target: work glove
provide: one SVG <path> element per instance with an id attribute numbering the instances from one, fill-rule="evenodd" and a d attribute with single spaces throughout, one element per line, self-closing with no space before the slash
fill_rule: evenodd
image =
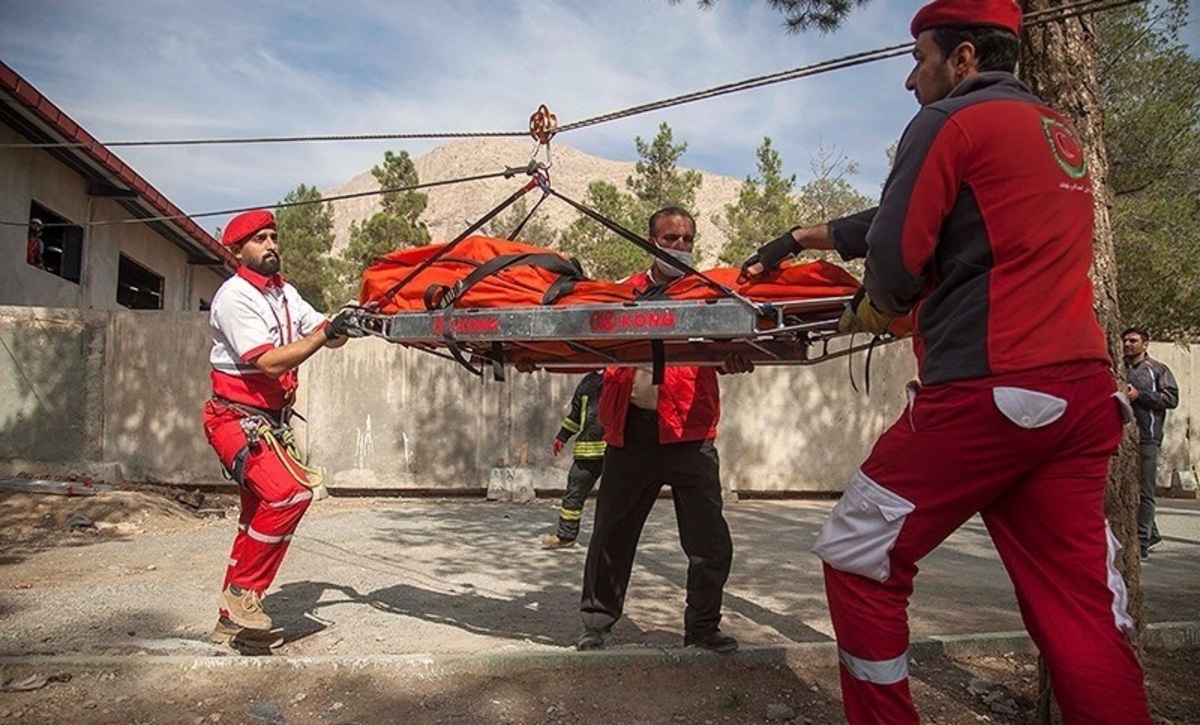
<path id="1" fill-rule="evenodd" d="M 865 288 L 860 288 L 847 306 L 838 323 L 838 332 L 849 333 L 865 332 L 877 335 L 886 332 L 893 319 L 875 308 L 866 292 Z"/>
<path id="2" fill-rule="evenodd" d="M 777 268 L 781 262 L 789 257 L 799 253 L 803 250 L 803 246 L 793 238 L 792 233 L 795 227 L 760 248 L 743 262 L 741 270 L 743 276 L 749 276 L 749 268 L 756 264 L 761 264 L 764 272 L 770 271 Z"/>
<path id="3" fill-rule="evenodd" d="M 344 337 L 362 337 L 362 332 L 353 323 L 353 310 L 348 308 L 343 308 L 331 319 L 324 329 L 327 339 L 332 341 Z"/>
<path id="4" fill-rule="evenodd" d="M 553 455 L 557 457 L 561 453 L 565 446 L 565 442 L 560 439 L 556 438 L 553 444 Z"/>

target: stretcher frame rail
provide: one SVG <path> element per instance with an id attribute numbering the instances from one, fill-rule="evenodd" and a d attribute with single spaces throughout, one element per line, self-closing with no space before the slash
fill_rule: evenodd
<path id="1" fill-rule="evenodd" d="M 486 308 L 460 308 L 380 314 L 363 309 L 355 313 L 354 324 L 360 332 L 463 362 L 466 358 L 498 364 L 523 364 L 567 370 L 613 365 L 649 365 L 659 359 L 670 365 L 718 365 L 732 352 L 761 365 L 805 365 L 847 355 L 891 339 L 871 339 L 864 343 L 830 346 L 833 339 L 844 336 L 836 329 L 849 295 L 796 300 L 746 303 L 742 300 L 644 300 L 620 304 Z M 544 343 L 563 343 L 573 351 L 569 358 L 545 351 Z"/>

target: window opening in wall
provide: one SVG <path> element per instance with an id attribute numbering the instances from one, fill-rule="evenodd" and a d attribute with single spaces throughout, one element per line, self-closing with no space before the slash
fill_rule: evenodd
<path id="1" fill-rule="evenodd" d="M 154 309 L 161 310 L 163 306 L 164 278 L 126 256 L 122 254 L 119 261 L 117 293 L 117 302 L 124 307 L 132 309 Z"/>
<path id="2" fill-rule="evenodd" d="M 82 258 L 83 228 L 36 202 L 31 202 L 28 226 L 27 254 L 26 258 L 27 264 L 77 284 L 80 280 Z"/>

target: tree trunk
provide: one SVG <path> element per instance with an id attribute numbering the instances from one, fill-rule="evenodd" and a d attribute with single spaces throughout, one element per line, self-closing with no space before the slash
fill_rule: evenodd
<path id="1" fill-rule="evenodd" d="M 1108 157 L 1105 143 L 1103 108 L 1099 93 L 1098 39 L 1093 17 L 1081 16 L 1026 29 L 1023 39 L 1019 76 L 1038 95 L 1069 118 L 1080 134 L 1094 188 L 1095 218 L 1094 255 L 1092 278 L 1095 290 L 1094 307 L 1105 332 L 1117 379 L 1125 379 L 1121 360 L 1120 333 L 1123 327 L 1117 297 L 1117 271 L 1111 222 L 1112 195 L 1108 182 Z M 1106 493 L 1106 514 L 1122 549 L 1117 558 L 1117 566 L 1125 578 L 1129 592 L 1129 612 L 1135 622 L 1135 646 L 1145 625 L 1136 526 L 1139 488 L 1136 441 L 1130 429 L 1113 464 Z M 1048 676 L 1041 676 L 1038 714 L 1040 722 L 1055 722 L 1058 718 L 1052 711 Z M 1064 5 L 1063 0 L 1024 0 L 1025 14 Z"/>

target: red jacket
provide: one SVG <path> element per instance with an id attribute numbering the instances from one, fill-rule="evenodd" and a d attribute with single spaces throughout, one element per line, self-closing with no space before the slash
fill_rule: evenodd
<path id="1" fill-rule="evenodd" d="M 659 442 L 664 444 L 706 440 L 715 438 L 720 414 L 719 389 L 716 370 L 711 367 L 685 366 L 670 366 L 665 369 L 663 382 L 658 388 L 657 412 L 658 416 Z M 604 439 L 608 445 L 619 447 L 624 445 L 625 423 L 633 387 L 635 367 L 611 367 L 604 370 L 604 381 L 600 403 L 599 416 L 605 430 Z M 651 284 L 647 273 L 640 273 L 627 278 L 624 282 L 637 289 L 644 289 Z"/>
<path id="2" fill-rule="evenodd" d="M 1080 141 L 1068 122 L 1008 73 L 984 72 L 963 82 L 946 98 L 923 108 L 905 130 L 879 208 L 829 223 L 839 251 L 846 258 L 866 255 L 864 286 L 878 310 L 894 316 L 913 310 L 917 328 L 914 344 L 924 385 L 989 377 L 1071 362 L 1109 360 L 1104 334 L 1094 313 L 1091 279 L 1094 201 Z"/>

